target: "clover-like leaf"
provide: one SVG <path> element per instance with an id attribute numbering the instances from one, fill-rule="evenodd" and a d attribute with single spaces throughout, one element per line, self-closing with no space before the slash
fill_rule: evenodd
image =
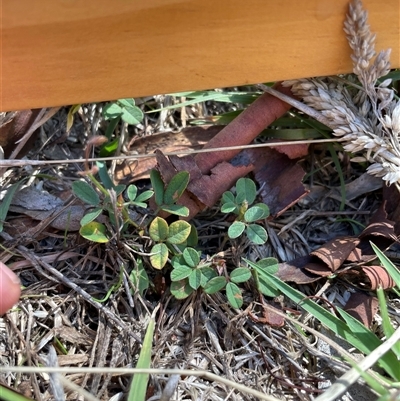
<path id="1" fill-rule="evenodd" d="M 237 181 L 236 186 L 236 201 L 237 203 L 241 203 L 245 200 L 246 200 L 248 204 L 252 204 L 254 201 L 256 197 L 257 192 L 256 187 L 254 181 L 248 178 L 241 178 Z"/>
<path id="2" fill-rule="evenodd" d="M 93 221 L 102 213 L 103 209 L 101 208 L 95 208 L 91 210 L 83 216 L 80 222 L 81 226 L 84 226 Z"/>
<path id="3" fill-rule="evenodd" d="M 230 304 L 233 308 L 238 309 L 243 305 L 243 299 L 242 294 L 240 289 L 235 283 L 229 282 L 226 286 L 226 293 L 228 300 Z"/>
<path id="4" fill-rule="evenodd" d="M 145 201 L 149 199 L 154 195 L 154 191 L 150 190 L 148 190 L 141 193 L 137 196 L 135 200 L 135 204 L 143 203 Z"/>
<path id="5" fill-rule="evenodd" d="M 162 210 L 163 210 L 172 214 L 173 214 L 184 217 L 188 217 L 189 215 L 189 209 L 185 206 L 174 204 L 170 204 L 172 205 L 164 205 L 162 206 Z"/>
<path id="6" fill-rule="evenodd" d="M 169 234 L 169 232 L 168 223 L 162 218 L 157 216 L 151 223 L 149 229 L 149 234 L 152 240 L 157 242 L 166 240 Z"/>
<path id="7" fill-rule="evenodd" d="M 121 117 L 127 124 L 136 125 L 140 123 L 143 119 L 144 115 L 141 109 L 135 105 L 135 103 L 134 99 L 130 98 L 128 99 L 119 99 L 117 102 L 120 107 L 121 105 Z"/>
<path id="8" fill-rule="evenodd" d="M 235 283 L 239 283 L 248 281 L 251 277 L 251 273 L 250 269 L 242 267 L 241 267 L 234 269 L 230 274 L 230 280 Z"/>
<path id="9" fill-rule="evenodd" d="M 268 237 L 267 233 L 265 229 L 259 225 L 255 224 L 250 224 L 246 229 L 246 234 L 249 240 L 255 244 L 260 245 L 264 244 L 267 241 Z"/>
<path id="10" fill-rule="evenodd" d="M 188 297 L 194 290 L 189 284 L 187 279 L 185 279 L 180 281 L 174 282 L 171 283 L 170 290 L 172 294 L 177 299 L 184 299 Z"/>
<path id="11" fill-rule="evenodd" d="M 174 244 L 180 244 L 187 240 L 189 236 L 191 230 L 191 226 L 188 222 L 181 220 L 180 220 L 173 222 L 169 227 L 168 233 L 168 237 L 167 239 L 169 243 Z"/>
<path id="12" fill-rule="evenodd" d="M 260 203 L 255 205 L 250 208 L 245 212 L 244 217 L 245 221 L 249 223 L 255 222 L 255 221 L 267 218 L 270 215 L 268 206 L 262 203 Z"/>
<path id="13" fill-rule="evenodd" d="M 207 283 L 213 278 L 217 276 L 217 275 L 216 271 L 212 268 L 208 266 L 200 268 L 201 272 L 201 287 L 203 287 L 204 288 Z"/>
<path id="14" fill-rule="evenodd" d="M 100 200 L 99 196 L 92 186 L 87 183 L 88 182 L 82 181 L 76 181 L 72 183 L 72 189 L 75 195 L 84 202 L 88 204 L 93 206 L 97 206 L 100 202 Z"/>
<path id="15" fill-rule="evenodd" d="M 155 195 L 155 201 L 158 206 L 160 206 L 163 204 L 164 196 L 164 184 L 161 178 L 161 176 L 158 170 L 153 169 L 150 173 L 150 178 L 151 182 Z"/>
<path id="16" fill-rule="evenodd" d="M 121 116 L 122 112 L 122 107 L 116 103 L 114 102 L 112 102 L 104 107 L 102 113 L 106 120 L 111 119 L 113 119 Z"/>
<path id="17" fill-rule="evenodd" d="M 233 202 L 225 202 L 221 207 L 221 212 L 224 213 L 229 213 L 236 212 L 238 208 L 238 206 Z"/>
<path id="18" fill-rule="evenodd" d="M 185 265 L 174 268 L 173 270 L 172 270 L 170 275 L 171 281 L 179 281 L 184 279 L 188 277 L 192 272 L 192 268 L 186 265 Z"/>
<path id="19" fill-rule="evenodd" d="M 242 234 L 246 227 L 244 223 L 239 221 L 235 221 L 228 229 L 228 236 L 233 239 L 238 237 Z"/>
<path id="20" fill-rule="evenodd" d="M 183 257 L 187 265 L 193 268 L 197 266 L 200 262 L 200 252 L 199 252 L 192 248 L 188 247 L 183 252 Z"/>
<path id="21" fill-rule="evenodd" d="M 196 247 L 198 243 L 198 235 L 196 227 L 192 224 L 191 225 L 191 230 L 189 235 L 186 241 L 187 241 L 187 246 L 192 247 Z"/>
<path id="22" fill-rule="evenodd" d="M 153 246 L 151 250 L 152 255 L 150 257 L 150 261 L 152 266 L 157 269 L 160 270 L 164 267 L 167 262 L 168 258 L 168 250 L 167 246 L 163 243 L 158 243 Z"/>
<path id="23" fill-rule="evenodd" d="M 190 176 L 187 171 L 180 171 L 173 177 L 167 186 L 165 190 L 164 197 L 164 202 L 167 206 L 173 204 L 178 200 L 185 190 L 189 182 Z"/>
<path id="24" fill-rule="evenodd" d="M 133 184 L 129 186 L 128 186 L 127 190 L 127 194 L 128 198 L 130 201 L 134 201 L 136 199 L 138 191 L 137 187 Z"/>
<path id="25" fill-rule="evenodd" d="M 93 221 L 81 227 L 79 231 L 80 235 L 85 238 L 91 241 L 98 243 L 107 243 L 109 240 L 106 234 L 106 228 L 103 224 L 96 222 Z"/>
<path id="26" fill-rule="evenodd" d="M 235 201 L 235 197 L 232 192 L 228 191 L 227 191 L 223 193 L 222 198 L 222 203 L 234 203 Z"/>
<path id="27" fill-rule="evenodd" d="M 201 270 L 199 269 L 192 269 L 192 271 L 188 278 L 189 285 L 194 289 L 198 289 L 199 288 L 201 284 L 202 278 Z"/>
<path id="28" fill-rule="evenodd" d="M 225 287 L 227 283 L 226 278 L 222 276 L 218 276 L 213 278 L 207 282 L 207 283 L 204 287 L 204 291 L 208 294 L 214 294 L 218 292 Z"/>

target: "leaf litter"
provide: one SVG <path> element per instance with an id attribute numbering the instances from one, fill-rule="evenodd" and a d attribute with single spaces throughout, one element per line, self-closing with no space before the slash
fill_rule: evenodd
<path id="1" fill-rule="evenodd" d="M 33 202 L 11 206 L 4 227 L 2 260 L 18 272 L 25 288 L 19 307 L 8 313 L 0 322 L 1 364 L 11 366 L 49 364 L 53 345 L 59 366 L 104 368 L 104 374 L 77 373 L 66 374 L 67 380 L 87 390 L 99 399 L 117 398 L 129 391 L 130 376 L 107 373 L 106 368 L 136 366 L 141 345 L 151 313 L 160 305 L 153 342 L 152 366 L 158 368 L 202 369 L 280 399 L 312 400 L 321 392 L 328 377 L 331 381 L 346 369 L 346 364 L 329 352 L 322 352 L 314 343 L 315 338 L 301 330 L 299 325 L 306 323 L 314 335 L 327 342 L 340 354 L 343 350 L 340 345 L 319 333 L 319 322 L 286 298 L 267 299 L 256 295 L 255 287 L 248 283 L 244 289 L 244 307 L 236 310 L 229 307 L 224 293 L 213 294 L 195 293 L 183 301 L 174 300 L 169 293 L 169 278 L 161 272 L 149 271 L 151 287 L 142 293 L 133 288 L 130 276 L 138 267 L 138 259 L 147 251 L 132 237 L 120 243 L 94 244 L 84 240 L 65 223 L 52 227 L 53 215 L 30 214 L 29 210 L 42 211 L 38 204 L 50 202 L 52 212 L 66 212 L 62 195 L 78 177 L 78 167 L 60 164 L 60 168 L 38 167 L 33 171 L 22 169 L 3 175 L 3 187 L 27 177 Z M 311 152 L 283 154 L 284 161 L 270 167 L 289 173 L 273 178 L 270 170 L 259 176 L 260 196 L 270 206 L 274 219 L 265 223 L 271 240 L 262 246 L 251 246 L 244 240 L 234 241 L 226 250 L 224 237 L 229 224 L 215 204 L 221 194 L 235 182 L 234 176 L 225 180 L 223 190 L 217 178 L 202 178 L 210 172 L 222 177 L 231 168 L 234 172 L 238 164 L 245 167 L 238 176 L 254 171 L 254 166 L 247 170 L 249 157 L 240 156 L 232 163 L 232 152 L 211 161 L 204 156 L 184 158 L 157 156 L 160 172 L 167 181 L 180 169 L 192 171 L 191 178 L 198 180 L 189 193 L 200 197 L 188 196 L 193 204 L 192 222 L 198 227 L 201 251 L 208 255 L 219 253 L 222 262 L 236 266 L 243 255 L 252 261 L 273 255 L 281 260 L 277 276 L 301 289 L 305 297 L 319 297 L 346 309 L 368 326 L 379 326 L 376 320 L 376 301 L 369 291 L 381 286 L 389 289 L 393 284 L 380 266 L 364 265 L 373 258 L 369 241 L 379 244 L 381 249 L 392 248 L 392 260 L 397 261 L 400 214 L 398 192 L 385 188 L 382 194 L 374 181 L 368 191 L 362 184 L 363 171 L 349 161 L 341 150 L 337 149 L 348 187 L 360 180 L 354 196 L 347 198 L 344 210 L 340 210 L 340 180 L 330 154 L 323 145 L 315 145 Z M 161 372 L 150 377 L 147 399 L 212 400 L 253 400 L 257 398 L 219 382 L 193 376 L 166 376 Z M 102 127 L 101 105 L 83 105 L 66 138 L 50 146 L 65 154 L 84 154 L 81 142 Z M 120 132 L 145 144 L 146 135 L 169 125 L 171 130 L 181 129 L 188 115 L 202 117 L 205 107 L 198 105 L 150 119 L 129 131 L 122 124 Z M 0 383 L 11 386 L 34 399 L 55 399 L 53 376 L 35 374 L 18 376 L 5 372 L 0 374 Z M 54 127 L 67 120 L 67 109 L 62 109 L 42 127 L 47 138 L 54 136 Z M 39 230 L 12 231 L 13 225 L 23 215 L 39 220 Z M 46 139 L 42 137 L 30 155 L 45 155 Z M 389 299 L 393 321 L 398 321 L 399 300 Z M 76 391 L 65 387 L 66 400 L 80 398 Z M 268 149 L 270 159 L 282 157 L 281 151 Z M 374 399 L 364 385 L 354 391 L 367 391 L 361 399 Z M 144 178 L 150 166 L 145 165 L 137 177 Z M 163 97 L 159 96 L 152 100 L 162 109 Z M 360 399 L 360 395 L 348 393 L 348 399 Z M 302 183 L 304 173 L 314 171 L 311 175 Z M 285 312 L 297 318 L 293 323 Z M 159 147 L 164 151 L 163 136 Z M 288 185 L 287 176 L 295 177 Z M 43 174 L 53 179 L 40 179 Z M 366 227 L 361 231 L 356 222 Z M 327 281 L 333 274 L 337 279 Z"/>

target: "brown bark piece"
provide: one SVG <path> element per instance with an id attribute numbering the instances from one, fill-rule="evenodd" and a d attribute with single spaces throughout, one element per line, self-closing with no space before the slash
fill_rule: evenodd
<path id="1" fill-rule="evenodd" d="M 204 149 L 209 149 L 221 147 L 246 145 L 252 142 L 255 137 L 265 128 L 291 108 L 288 104 L 268 94 L 263 94 L 256 100 L 245 110 L 230 124 L 225 127 L 220 133 L 207 143 Z M 222 162 L 232 159 L 240 150 L 221 150 L 220 152 L 204 153 L 197 154 L 195 158 L 196 162 L 203 174 L 208 174 L 213 167 Z M 284 88 L 279 83 L 274 85 L 274 88 L 290 96 L 293 96 L 289 88 Z"/>

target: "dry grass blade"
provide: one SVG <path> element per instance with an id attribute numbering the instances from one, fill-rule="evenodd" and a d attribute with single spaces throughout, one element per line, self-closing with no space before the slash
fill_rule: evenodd
<path id="1" fill-rule="evenodd" d="M 392 336 L 372 352 L 354 367 L 343 375 L 323 394 L 317 397 L 315 401 L 331 401 L 335 400 L 343 394 L 345 393 L 348 388 L 360 378 L 361 374 L 360 372 L 365 372 L 370 368 L 397 343 L 400 341 L 400 328 L 398 328 Z"/>
<path id="2" fill-rule="evenodd" d="M 344 27 L 349 44 L 353 51 L 353 69 L 355 76 L 350 76 L 346 79 L 339 79 L 335 77 L 315 78 L 309 78 L 284 82 L 284 86 L 290 86 L 293 93 L 304 101 L 304 103 L 319 113 L 328 121 L 327 125 L 334 129 L 334 135 L 345 140 L 344 150 L 352 153 L 363 152 L 363 159 L 373 164 L 366 170 L 372 175 L 380 177 L 389 185 L 394 183 L 400 191 L 400 100 L 395 101 L 394 90 L 389 87 L 392 79 L 387 79 L 380 83 L 378 79 L 388 74 L 390 70 L 390 50 L 382 51 L 375 57 L 375 36 L 371 32 L 367 20 L 367 13 L 362 7 L 361 0 L 355 0 L 350 4 Z M 362 157 L 354 160 L 361 161 Z M 358 82 L 362 85 L 361 89 Z"/>
<path id="3" fill-rule="evenodd" d="M 217 375 L 206 371 L 197 371 L 186 369 L 155 369 L 115 368 L 46 368 L 24 367 L 14 367 L 10 368 L 1 368 L 1 371 L 6 371 L 11 370 L 17 373 L 83 373 L 100 374 L 104 373 L 124 375 L 143 374 L 148 374 L 155 375 L 159 374 L 170 375 L 191 376 L 202 377 L 214 382 L 221 383 L 238 390 L 245 394 L 254 395 L 257 399 L 267 401 L 279 401 L 279 399 L 260 392 L 241 384 Z"/>

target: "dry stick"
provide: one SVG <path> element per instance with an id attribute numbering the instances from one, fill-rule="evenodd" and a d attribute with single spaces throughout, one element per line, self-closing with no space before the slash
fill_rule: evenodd
<path id="1" fill-rule="evenodd" d="M 228 145 L 231 146 L 245 146 L 252 142 L 260 133 L 265 128 L 291 108 L 291 105 L 270 94 L 263 94 L 205 145 L 203 149 L 217 148 Z M 221 151 L 217 153 L 207 154 L 200 153 L 195 156 L 195 160 L 197 165 L 203 174 L 208 174 L 212 168 L 224 161 L 231 160 L 240 150 L 232 150 Z M 291 94 L 290 88 L 284 88 L 278 83 L 273 86 L 287 95 Z"/>
<path id="2" fill-rule="evenodd" d="M 170 156 L 174 155 L 178 156 L 191 154 L 208 153 L 215 153 L 228 150 L 239 150 L 256 148 L 269 147 L 285 146 L 289 145 L 304 144 L 335 143 L 344 141 L 340 138 L 331 138 L 327 139 L 299 140 L 265 143 L 231 146 L 222 146 L 218 148 L 203 149 L 171 152 L 164 153 L 165 156 Z M 35 166 L 42 166 L 49 165 L 83 163 L 86 159 L 80 159 L 38 160 L 14 159 L 16 160 L 0 160 L 0 167 L 12 167 Z M 138 160 L 143 158 L 156 157 L 156 153 L 151 153 L 149 154 L 144 154 L 117 156 L 91 158 L 87 159 L 88 162 L 122 160 Z"/>
<path id="3" fill-rule="evenodd" d="M 104 313 L 109 320 L 114 323 L 115 327 L 120 328 L 129 335 L 134 338 L 140 345 L 143 341 L 131 331 L 128 326 L 124 323 L 110 310 L 100 303 L 95 301 L 88 293 L 67 278 L 56 269 L 27 249 L 26 247 L 19 245 L 17 248 L 25 258 L 29 260 L 32 264 L 39 272 L 41 274 L 53 281 L 61 282 L 75 291 L 85 299 L 89 303 L 100 311 Z M 12 240 L 12 237 L 3 231 L 0 235 L 7 240 Z M 54 276 L 57 280 L 45 273 L 41 266 Z"/>

